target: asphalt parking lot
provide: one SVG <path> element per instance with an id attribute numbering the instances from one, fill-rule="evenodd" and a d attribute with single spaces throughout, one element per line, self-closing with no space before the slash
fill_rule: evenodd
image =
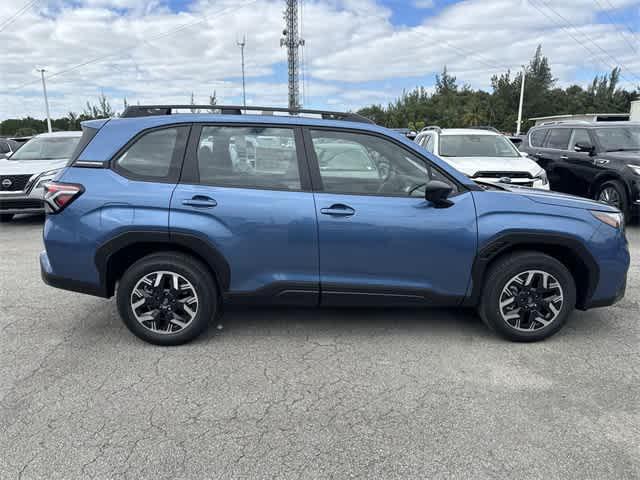
<path id="1" fill-rule="evenodd" d="M 180 479 L 185 478 L 470 478 L 611 479 L 640 478 L 640 229 L 637 225 L 628 229 L 633 257 L 627 296 L 613 308 L 574 313 L 565 329 L 545 343 L 513 344 L 497 339 L 470 312 L 450 310 L 239 310 L 226 313 L 223 332 L 212 329 L 202 339 L 178 348 L 157 348 L 136 339 L 118 320 L 114 302 L 45 287 L 40 280 L 36 254 L 42 249 L 41 217 L 21 217 L 0 228 L 0 478 Z"/>

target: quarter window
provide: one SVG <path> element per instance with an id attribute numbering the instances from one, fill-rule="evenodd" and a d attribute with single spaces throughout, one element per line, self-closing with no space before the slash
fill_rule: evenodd
<path id="1" fill-rule="evenodd" d="M 197 151 L 199 177 L 202 184 L 230 187 L 271 189 L 278 190 L 301 190 L 301 185 L 294 131 L 287 128 L 254 127 L 203 126 Z"/>
<path id="2" fill-rule="evenodd" d="M 553 128 L 550 132 L 547 138 L 546 144 L 546 148 L 549 148 L 563 150 L 567 150 L 571 133 L 571 129 L 567 128 Z"/>
<path id="3" fill-rule="evenodd" d="M 376 136 L 344 132 L 334 132 L 312 129 L 311 134 L 314 150 L 317 158 L 324 191 L 331 193 L 395 196 L 424 196 L 424 185 L 430 180 L 435 179 L 449 183 L 456 190 L 455 186 L 451 181 L 428 162 L 393 143 Z"/>
<path id="4" fill-rule="evenodd" d="M 548 131 L 548 129 L 539 129 L 532 132 L 531 131 L 530 138 L 530 145 L 533 147 L 542 147 L 544 139 Z"/>
<path id="5" fill-rule="evenodd" d="M 164 180 L 176 178 L 179 167 L 178 163 L 173 159 L 177 157 L 176 150 L 180 144 L 184 144 L 188 131 L 188 127 L 174 127 L 151 131 L 142 136 L 117 158 L 116 163 L 117 168 L 125 174 L 135 178 L 153 180 Z"/>

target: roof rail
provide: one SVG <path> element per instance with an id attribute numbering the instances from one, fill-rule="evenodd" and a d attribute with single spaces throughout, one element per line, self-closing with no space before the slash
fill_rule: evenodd
<path id="1" fill-rule="evenodd" d="M 272 115 L 275 113 L 285 113 L 293 116 L 302 115 L 314 115 L 319 116 L 323 119 L 334 120 L 341 120 L 374 124 L 372 120 L 356 113 L 305 109 L 293 109 L 273 107 L 218 105 L 129 105 L 120 116 L 125 118 L 149 116 L 169 115 L 177 113 L 175 110 L 203 110 L 207 113 L 221 114 L 240 115 L 246 114 L 249 112 L 259 112 L 263 115 Z"/>
<path id="2" fill-rule="evenodd" d="M 443 131 L 442 130 L 441 127 L 440 127 L 436 125 L 432 125 L 430 126 L 426 126 L 421 129 L 420 132 L 432 130 L 439 132 Z"/>
<path id="3" fill-rule="evenodd" d="M 585 124 L 589 124 L 596 123 L 591 121 L 583 120 L 558 120 L 554 121 L 542 122 L 539 124 L 535 126 L 550 125 L 554 125 L 570 123 Z"/>

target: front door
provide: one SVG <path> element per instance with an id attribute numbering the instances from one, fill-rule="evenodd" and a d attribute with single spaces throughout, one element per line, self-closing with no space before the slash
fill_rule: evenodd
<path id="1" fill-rule="evenodd" d="M 468 286 L 477 243 L 476 214 L 471 193 L 460 189 L 428 161 L 391 140 L 376 135 L 319 129 L 312 129 L 307 136 L 315 193 L 319 231 L 321 298 L 322 304 L 417 304 L 422 305 L 455 304 L 464 297 Z M 430 178 L 449 182 L 456 190 L 451 197 L 452 205 L 448 208 L 436 208 L 424 199 L 424 185 Z"/>
<path id="2" fill-rule="evenodd" d="M 307 164 L 300 156 L 302 141 L 300 132 L 294 128 L 261 126 L 205 125 L 194 127 L 180 184 L 176 188 L 171 202 L 170 231 L 172 235 L 182 232 L 203 236 L 226 261 L 230 269 L 230 283 L 226 297 L 235 298 L 281 301 L 285 303 L 317 304 L 319 288 L 317 226 L 313 196 L 310 190 Z"/>

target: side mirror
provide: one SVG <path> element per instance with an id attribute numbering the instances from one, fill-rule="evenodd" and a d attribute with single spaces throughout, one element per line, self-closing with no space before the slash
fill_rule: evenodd
<path id="1" fill-rule="evenodd" d="M 431 203 L 437 208 L 446 208 L 452 206 L 454 203 L 447 199 L 452 191 L 452 187 L 448 184 L 444 182 L 436 180 L 431 180 L 425 184 L 425 199 Z"/>
<path id="2" fill-rule="evenodd" d="M 595 147 L 591 145 L 576 143 L 574 146 L 574 151 L 583 153 L 587 153 L 591 154 L 595 152 Z"/>

